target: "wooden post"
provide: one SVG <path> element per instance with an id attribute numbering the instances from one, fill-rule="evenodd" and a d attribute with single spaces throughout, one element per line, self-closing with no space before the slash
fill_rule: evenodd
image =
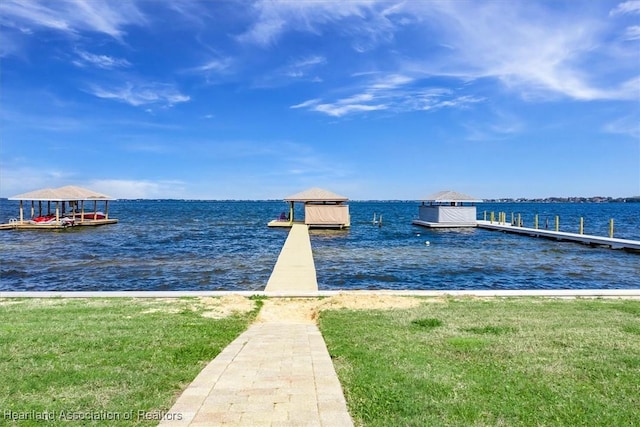
<path id="1" fill-rule="evenodd" d="M 559 230 L 559 217 L 557 214 L 555 217 L 555 231 L 558 232 Z"/>
<path id="2" fill-rule="evenodd" d="M 534 227 L 537 231 L 538 227 L 538 214 L 536 214 L 534 218 Z"/>
<path id="3" fill-rule="evenodd" d="M 34 218 L 35 216 L 35 201 L 31 201 L 31 218 Z"/>
<path id="4" fill-rule="evenodd" d="M 580 217 L 580 223 L 579 230 L 579 234 L 584 234 L 584 221 L 583 217 Z"/>
<path id="5" fill-rule="evenodd" d="M 59 224 L 60 218 L 59 201 L 56 201 L 56 206 L 55 204 L 56 212 L 56 222 L 58 222 Z"/>
<path id="6" fill-rule="evenodd" d="M 483 218 L 485 222 L 487 219 L 487 212 L 485 209 L 484 213 L 484 217 Z"/>
<path id="7" fill-rule="evenodd" d="M 82 200 L 81 203 L 81 214 L 80 221 L 81 223 L 84 222 L 85 213 L 84 204 L 84 200 Z"/>
<path id="8" fill-rule="evenodd" d="M 521 215 L 522 214 L 518 213 L 518 227 L 521 227 L 522 225 Z"/>
<path id="9" fill-rule="evenodd" d="M 290 208 L 289 219 L 290 223 L 293 223 L 294 221 L 294 203 L 292 200 L 290 203 Z"/>
<path id="10" fill-rule="evenodd" d="M 20 222 L 21 224 L 24 220 L 23 206 L 23 202 L 24 201 L 20 200 L 19 205 L 19 212 Z"/>
<path id="11" fill-rule="evenodd" d="M 609 228 L 609 237 L 612 238 L 613 238 L 614 234 L 614 222 L 613 218 L 610 219 Z"/>
<path id="12" fill-rule="evenodd" d="M 493 223 L 494 221 L 494 212 L 491 212 L 490 217 L 490 222 Z"/>
<path id="13" fill-rule="evenodd" d="M 105 220 L 108 220 L 109 218 L 108 201 L 105 201 Z"/>

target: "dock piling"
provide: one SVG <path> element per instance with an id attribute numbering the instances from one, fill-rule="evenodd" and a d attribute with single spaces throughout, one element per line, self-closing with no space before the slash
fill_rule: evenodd
<path id="1" fill-rule="evenodd" d="M 614 222 L 613 218 L 610 219 L 609 228 L 609 237 L 612 238 L 613 238 L 614 232 Z"/>

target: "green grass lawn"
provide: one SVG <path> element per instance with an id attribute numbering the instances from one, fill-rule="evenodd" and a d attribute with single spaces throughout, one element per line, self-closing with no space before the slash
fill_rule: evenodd
<path id="1" fill-rule="evenodd" d="M 200 370 L 245 329 L 256 314 L 262 301 L 256 301 L 254 312 L 232 315 L 221 320 L 202 316 L 207 309 L 199 300 L 186 298 L 174 300 L 124 299 L 38 299 L 0 300 L 0 425 L 43 425 L 36 419 L 54 415 L 55 421 L 45 425 L 69 425 L 65 420 L 76 418 L 75 425 L 157 425 L 157 418 L 169 409 L 180 391 L 193 380 Z"/>
<path id="2" fill-rule="evenodd" d="M 325 311 L 320 314 L 320 327 L 344 389 L 350 411 L 357 425 L 373 426 L 640 426 L 640 300 L 567 300 L 522 298 L 481 300 L 451 298 L 442 303 L 427 302 L 415 309 L 358 311 L 346 310 Z"/>

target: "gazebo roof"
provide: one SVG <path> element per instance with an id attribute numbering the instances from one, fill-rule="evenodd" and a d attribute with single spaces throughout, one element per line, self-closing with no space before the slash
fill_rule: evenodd
<path id="1" fill-rule="evenodd" d="M 482 199 L 478 199 L 466 194 L 461 193 L 449 190 L 446 190 L 435 193 L 424 199 L 425 201 L 444 202 L 482 202 Z"/>
<path id="2" fill-rule="evenodd" d="M 23 200 L 46 201 L 68 201 L 91 200 L 114 200 L 113 198 L 107 195 L 77 186 L 65 186 L 55 189 L 47 188 L 17 195 L 9 198 L 9 200 Z"/>
<path id="3" fill-rule="evenodd" d="M 313 188 L 306 190 L 287 197 L 284 200 L 288 202 L 340 202 L 349 200 L 347 197 L 339 195 L 330 191 L 324 189 L 318 188 Z"/>

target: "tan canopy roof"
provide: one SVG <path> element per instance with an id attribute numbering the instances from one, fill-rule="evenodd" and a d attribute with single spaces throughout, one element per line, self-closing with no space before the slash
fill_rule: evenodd
<path id="1" fill-rule="evenodd" d="M 46 201 L 68 201 L 91 200 L 115 200 L 111 197 L 85 188 L 74 186 L 66 186 L 55 189 L 48 188 L 34 191 L 10 197 L 9 200 L 23 200 Z"/>
<path id="2" fill-rule="evenodd" d="M 482 202 L 482 200 L 473 197 L 469 195 L 449 190 L 445 190 L 433 194 L 425 199 L 425 201 L 448 202 Z"/>
<path id="3" fill-rule="evenodd" d="M 319 188 L 312 188 L 307 190 L 297 193 L 286 198 L 283 200 L 290 202 L 337 202 L 348 201 L 348 198 L 337 194 L 327 190 Z"/>

